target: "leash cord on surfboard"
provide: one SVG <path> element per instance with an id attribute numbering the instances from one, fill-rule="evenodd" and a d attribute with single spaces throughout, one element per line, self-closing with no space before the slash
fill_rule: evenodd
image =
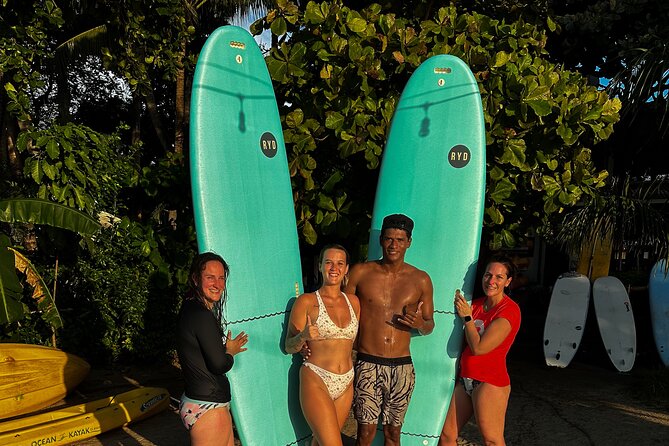
<path id="1" fill-rule="evenodd" d="M 443 310 L 439 310 L 435 309 L 434 312 L 434 313 L 445 314 L 455 314 L 455 312 L 453 311 Z"/>
<path id="2" fill-rule="evenodd" d="M 289 310 L 285 311 L 283 311 L 256 316 L 242 319 L 234 321 L 230 321 L 226 324 L 230 325 L 247 322 L 271 317 L 283 315 L 287 314 Z"/>
<path id="3" fill-rule="evenodd" d="M 242 319 L 234 321 L 227 322 L 228 325 L 247 322 L 256 320 L 261 319 L 277 316 L 288 314 L 292 307 L 287 310 L 278 312 L 270 313 L 263 315 L 256 316 Z M 296 298 L 299 297 L 299 282 L 294 282 L 295 290 L 295 294 Z"/>
<path id="4" fill-rule="evenodd" d="M 415 433 L 409 432 L 401 431 L 401 434 L 409 436 L 425 438 L 433 438 L 437 439 L 441 437 L 438 435 L 432 435 Z"/>
<path id="5" fill-rule="evenodd" d="M 286 446 L 297 445 L 301 442 L 308 439 L 312 437 L 312 435 L 310 434 L 306 436 L 296 440 L 293 442 L 286 444 Z"/>
<path id="6" fill-rule="evenodd" d="M 433 438 L 437 439 L 441 437 L 438 435 L 433 435 L 416 433 L 401 431 L 401 434 L 409 436 L 427 438 Z M 377 432 L 382 432 L 382 428 L 381 428 L 377 426 Z"/>

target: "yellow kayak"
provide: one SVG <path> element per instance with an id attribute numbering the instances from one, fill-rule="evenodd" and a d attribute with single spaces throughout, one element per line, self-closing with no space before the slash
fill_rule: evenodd
<path id="1" fill-rule="evenodd" d="M 88 374 L 91 366 L 84 360 L 79 357 L 55 348 L 29 344 L 0 343 L 0 418 L 7 418 L 36 411 L 47 407 L 62 399 L 82 381 Z"/>
<path id="2" fill-rule="evenodd" d="M 152 416 L 167 408 L 170 400 L 168 390 L 161 388 L 143 387 L 91 402 L 6 421 L 0 423 L 0 446 L 10 445 L 15 446 L 29 446 L 53 444 L 62 445 L 93 437 L 103 433 Z"/>

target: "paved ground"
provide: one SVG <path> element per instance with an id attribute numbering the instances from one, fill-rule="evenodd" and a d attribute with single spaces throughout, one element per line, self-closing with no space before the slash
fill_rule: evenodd
<path id="1" fill-rule="evenodd" d="M 511 358 L 509 365 L 513 386 L 507 420 L 506 437 L 509 445 L 553 446 L 557 444 L 584 445 L 643 444 L 669 444 L 669 401 L 652 397 L 653 383 L 662 372 L 655 367 L 639 367 L 627 374 L 618 373 L 611 367 L 575 362 L 565 369 L 549 368 L 535 360 Z M 188 445 L 188 438 L 179 420 L 174 405 L 169 410 L 133 426 L 101 435 L 97 438 L 74 443 L 80 446 L 115 446 Z M 92 397 L 130 388 L 136 384 L 165 387 L 174 395 L 180 395 L 182 386 L 178 369 L 171 367 L 156 368 L 135 368 L 119 371 L 95 370 L 79 388 L 80 398 L 83 394 Z M 463 432 L 460 444 L 473 446 L 482 444 L 476 425 L 471 421 Z M 351 420 L 344 429 L 346 444 L 352 444 L 355 433 L 355 422 Z"/>
<path id="2" fill-rule="evenodd" d="M 618 373 L 611 365 L 604 350 L 593 315 L 589 314 L 584 336 L 574 361 L 566 369 L 548 368 L 544 362 L 541 342 L 548 300 L 544 293 L 518 298 L 523 314 L 523 327 L 510 353 L 509 367 L 512 383 L 512 392 L 507 416 L 506 437 L 508 445 L 547 446 L 566 444 L 573 446 L 590 446 L 628 444 L 651 445 L 669 445 L 669 369 L 660 366 L 648 319 L 647 296 L 632 296 L 637 328 L 637 356 L 635 365 L 631 373 Z M 183 390 L 179 369 L 171 366 L 159 367 L 133 367 L 122 370 L 95 369 L 68 402 L 77 402 L 84 398 L 91 400 L 140 385 L 166 387 L 176 398 Z M 137 424 L 76 443 L 80 446 L 167 446 L 188 445 L 188 437 L 172 404 L 169 410 Z M 462 433 L 460 445 L 475 446 L 482 444 L 475 422 L 470 422 Z M 355 422 L 350 419 L 344 429 L 345 446 L 354 445 Z"/>

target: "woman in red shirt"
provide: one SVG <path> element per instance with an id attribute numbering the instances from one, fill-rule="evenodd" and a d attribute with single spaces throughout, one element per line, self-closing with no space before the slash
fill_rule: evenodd
<path id="1" fill-rule="evenodd" d="M 504 430 L 505 418 L 511 387 L 506 365 L 506 357 L 520 326 L 521 317 L 518 305 L 504 292 L 511 282 L 516 273 L 516 267 L 507 256 L 495 256 L 488 261 L 482 280 L 484 297 L 473 300 L 470 306 L 458 289 L 455 296 L 455 308 L 459 317 L 463 319 L 466 344 L 460 359 L 460 370 L 440 439 L 439 446 L 456 445 L 458 434 L 467 421 L 474 415 L 486 445 L 504 445 Z"/>

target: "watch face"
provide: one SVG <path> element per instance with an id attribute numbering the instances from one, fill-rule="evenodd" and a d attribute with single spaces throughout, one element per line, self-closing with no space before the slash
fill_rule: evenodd
<path id="1" fill-rule="evenodd" d="M 464 321 L 464 322 L 468 322 L 472 320 L 472 317 L 470 316 L 465 316 Z"/>

